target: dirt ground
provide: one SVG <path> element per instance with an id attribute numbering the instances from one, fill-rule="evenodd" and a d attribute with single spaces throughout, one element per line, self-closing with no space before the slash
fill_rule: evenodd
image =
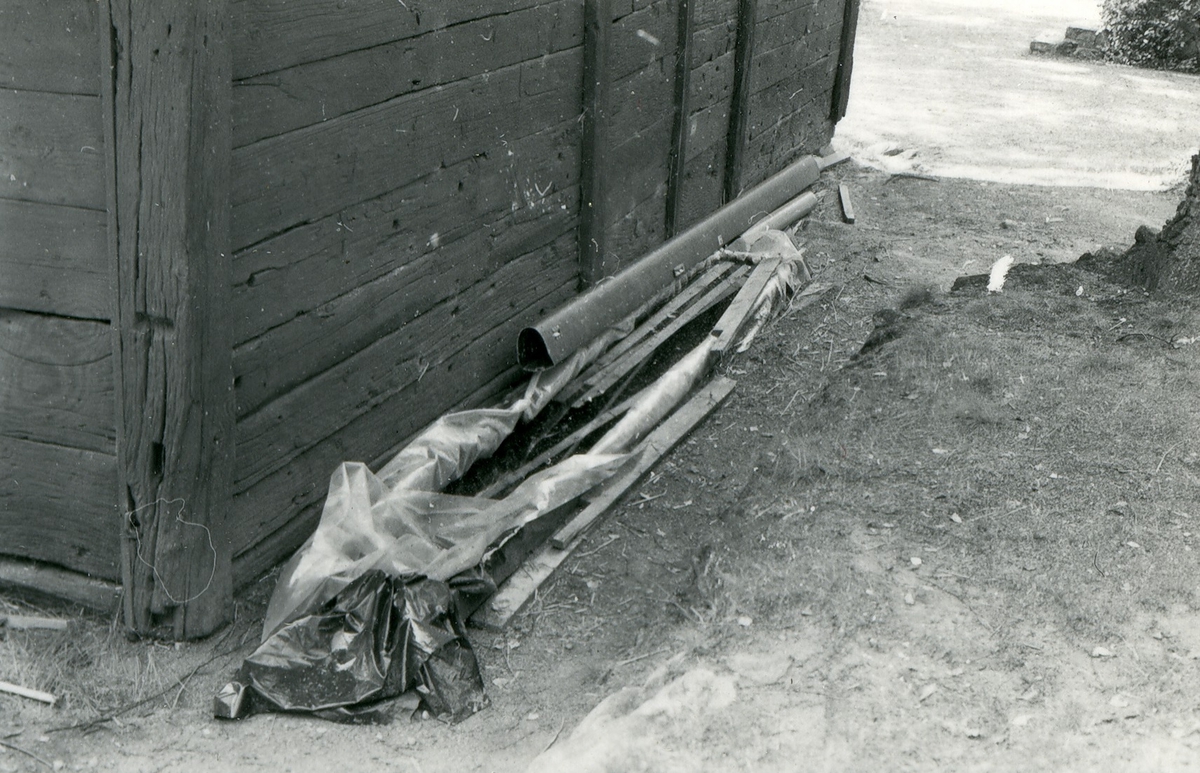
<path id="1" fill-rule="evenodd" d="M 0 677 L 64 695 L 60 709 L 0 695 L 0 772 L 41 770 L 522 771 L 547 748 L 569 751 L 562 769 L 629 770 L 1184 770 L 1200 766 L 1200 418 L 1193 409 L 1200 380 L 1200 316 L 1194 304 L 1154 298 L 1069 262 L 1105 244 L 1128 245 L 1138 225 L 1162 226 L 1181 193 L 896 176 L 849 162 L 825 174 L 821 208 L 795 233 L 824 292 L 797 303 L 723 370 L 739 382 L 735 393 L 612 514 L 504 634 L 472 632 L 492 706 L 458 726 L 401 718 L 386 726 L 343 726 L 298 716 L 262 715 L 234 724 L 210 719 L 211 698 L 253 646 L 272 578 L 240 597 L 236 625 L 209 641 L 172 646 L 127 642 L 105 621 L 86 620 L 71 634 L 11 631 L 0 645 Z M 610 736 L 607 752 L 570 745 L 573 728 L 603 699 L 665 667 L 709 679 Z M 988 296 L 977 282 L 951 292 L 956 277 L 983 273 L 1004 254 L 1019 263 L 1003 293 Z M 839 180 L 851 190 L 859 222 L 842 224 L 833 193 Z M 865 53 L 855 88 L 870 87 Z M 888 139 L 916 149 L 911 134 Z"/>

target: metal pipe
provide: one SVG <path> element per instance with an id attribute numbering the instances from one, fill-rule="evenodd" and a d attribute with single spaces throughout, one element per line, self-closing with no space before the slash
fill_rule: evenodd
<path id="1" fill-rule="evenodd" d="M 518 338 L 518 360 L 528 370 L 538 370 L 558 363 L 602 333 L 607 327 L 631 313 L 661 289 L 746 231 L 762 214 L 772 212 L 816 182 L 820 174 L 818 159 L 810 156 L 798 161 L 719 209 L 711 215 L 658 247 L 643 258 L 611 278 L 607 278 L 535 325 L 521 331 Z"/>

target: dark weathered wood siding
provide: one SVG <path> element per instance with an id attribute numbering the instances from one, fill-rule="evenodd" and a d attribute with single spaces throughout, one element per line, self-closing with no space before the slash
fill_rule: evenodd
<path id="1" fill-rule="evenodd" d="M 7 0 L 0 4 L 0 536 L 0 554 L 39 559 L 110 580 L 119 578 L 113 370 L 110 321 L 112 317 L 112 268 L 107 255 L 105 180 L 96 3 L 91 0 Z"/>
<path id="2" fill-rule="evenodd" d="M 234 24 L 233 289 L 238 460 L 231 537 L 239 553 L 238 576 L 249 577 L 296 547 L 297 519 L 310 526 L 331 470 L 342 459 L 378 460 L 430 420 L 512 370 L 516 330 L 566 300 L 576 290 L 583 6 L 575 0 L 484 0 L 431 4 L 376 0 L 351 4 L 245 0 L 233 3 Z"/>
<path id="3" fill-rule="evenodd" d="M 247 581 L 297 547 L 315 522 L 331 470 L 346 458 L 378 463 L 439 413 L 492 396 L 514 378 L 516 331 L 716 209 L 728 198 L 829 141 L 838 61 L 854 0 L 413 0 L 228 0 L 141 6 L 128 0 L 0 0 L 0 505 L 0 551 L 118 580 L 124 523 L 126 579 L 138 589 L 130 619 L 143 628 L 175 608 L 180 589 L 206 577 L 207 545 L 180 534 L 160 492 L 185 483 L 189 466 L 212 471 L 212 483 L 191 487 L 192 506 L 222 510 L 203 522 L 232 549 L 235 582 Z M 177 559 L 191 579 L 149 579 L 141 548 L 154 552 L 153 564 Z M 225 436 L 230 424 L 235 463 L 221 450 L 191 452 Z M 150 503 L 151 519 L 117 517 Z M 220 619 L 208 610 L 194 631 Z"/>

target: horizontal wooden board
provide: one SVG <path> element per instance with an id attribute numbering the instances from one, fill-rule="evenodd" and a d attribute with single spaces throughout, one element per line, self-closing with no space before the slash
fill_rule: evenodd
<path id="1" fill-rule="evenodd" d="M 832 92 L 827 90 L 799 109 L 767 129 L 759 132 L 753 140 L 748 143 L 745 185 L 755 185 L 803 155 L 814 154 L 829 141 L 833 133 L 833 124 L 829 119 L 829 108 Z"/>
<path id="2" fill-rule="evenodd" d="M 500 282 L 488 281 L 480 290 L 494 303 L 503 297 L 508 318 L 500 319 L 500 309 L 488 320 L 454 320 L 448 303 L 440 329 L 432 337 L 440 348 L 422 378 L 382 395 L 329 395 L 331 399 L 374 400 L 368 411 L 355 411 L 340 428 L 306 448 L 289 450 L 290 459 L 235 500 L 229 534 L 238 552 L 285 525 L 296 513 L 324 496 L 330 475 L 338 463 L 348 460 L 372 460 L 499 375 L 510 370 L 515 360 L 515 342 L 517 331 L 573 296 L 576 284 L 576 267 L 555 257 L 546 272 L 533 292 L 522 292 L 515 282 L 528 282 L 530 263 L 517 267 Z M 296 417 L 279 430 L 285 440 L 291 431 L 315 439 L 311 429 Z M 358 364 L 378 372 L 379 364 L 369 365 L 372 357 L 400 340 L 385 341 Z M 406 357 L 414 342 L 404 342 L 397 359 Z M 372 376 L 346 371 L 346 378 L 368 379 Z M 567 249 L 574 241 L 566 238 L 558 249 Z M 315 393 L 295 397 L 311 399 L 319 396 Z M 547 256 L 529 256 L 536 263 Z"/>
<path id="3" fill-rule="evenodd" d="M 116 457 L 112 455 L 19 439 L 0 435 L 0 511 L 0 554 L 48 562 L 104 579 L 115 580 L 119 578 L 117 491 Z"/>
<path id="4" fill-rule="evenodd" d="M 263 242 L 234 256 L 233 308 L 235 342 L 240 345 L 433 252 L 441 250 L 474 231 L 482 241 L 468 249 L 489 251 L 504 232 L 522 219 L 543 216 L 552 209 L 573 214 L 577 209 L 579 123 L 571 120 L 503 146 L 508 151 L 475 158 L 436 171 L 407 186 Z M 467 260 L 460 252 L 445 256 L 440 262 Z M 322 364 L 315 360 L 310 366 L 320 369 Z"/>
<path id="5" fill-rule="evenodd" d="M 0 435 L 107 453 L 115 453 L 115 412 L 111 330 L 107 323 L 71 319 L 0 309 Z"/>
<path id="6" fill-rule="evenodd" d="M 111 266 L 107 250 L 107 229 L 106 214 L 100 211 L 40 203 L 0 199 L 0 307 L 29 310 L 65 316 L 99 319 L 111 319 L 113 287 Z"/>
<path id="7" fill-rule="evenodd" d="M 453 82 L 580 46 L 582 42 L 582 4 L 574 0 L 558 0 L 549 4 L 478 19 L 393 42 L 236 81 L 233 88 L 234 147 L 238 147 L 308 125 L 318 123 L 416 91 Z"/>
<path id="8" fill-rule="evenodd" d="M 505 324 L 513 314 L 553 292 L 575 271 L 573 234 L 574 220 L 559 223 L 560 235 L 552 244 L 493 269 L 388 335 L 382 337 L 242 419 L 236 428 L 239 465 L 234 488 L 240 492 L 288 463 L 289 459 L 328 437 L 362 413 L 387 400 L 407 386 L 422 380 L 444 363 L 454 364 L 454 354 L 476 337 Z M 515 362 L 515 332 L 512 346 L 494 354 L 497 372 Z"/>
<path id="9" fill-rule="evenodd" d="M 106 208 L 100 105 L 99 97 L 0 89 L 0 198 L 60 204 L 98 210 Z"/>
<path id="10" fill-rule="evenodd" d="M 579 84 L 581 60 L 575 51 L 550 56 L 576 74 L 563 77 L 571 86 L 531 95 L 522 93 L 522 65 L 518 65 L 441 88 L 414 93 L 329 121 L 234 150 L 233 215 L 233 243 L 238 250 L 301 223 L 313 222 L 353 204 L 371 199 L 446 167 L 481 154 L 506 153 L 506 144 L 578 116 L 581 108 Z"/>
<path id="11" fill-rule="evenodd" d="M 750 93 L 758 93 L 775 83 L 788 80 L 793 74 L 806 68 L 816 61 L 828 57 L 837 58 L 840 47 L 840 22 L 835 24 L 817 29 L 798 39 L 775 48 L 756 51 L 750 82 Z"/>
<path id="12" fill-rule="evenodd" d="M 75 94 L 99 95 L 100 79 L 100 47 L 96 29 L 97 7 L 95 0 L 6 0 L 0 6 L 0 88 Z"/>
<path id="13" fill-rule="evenodd" d="M 694 17 L 694 24 L 697 29 L 701 29 L 736 18 L 738 0 L 695 0 Z"/>
<path id="14" fill-rule="evenodd" d="M 12 558 L 0 557 L 0 587 L 22 596 L 50 597 L 71 602 L 105 615 L 111 615 L 118 611 L 121 597 L 121 588 L 118 584 L 49 565 L 45 563 Z"/>
<path id="15" fill-rule="evenodd" d="M 609 251 L 614 256 L 613 267 L 618 270 L 632 264 L 666 240 L 665 224 L 667 183 L 664 178 L 642 202 L 637 202 L 624 216 L 608 227 L 608 239 Z"/>
<path id="16" fill-rule="evenodd" d="M 465 0 L 431 3 L 417 2 L 401 3 L 396 0 L 358 0 L 348 3 L 337 0 L 234 0 L 230 4 L 232 27 L 233 75 L 237 80 L 412 37 L 472 20 L 495 17 L 541 4 L 546 0 Z"/>

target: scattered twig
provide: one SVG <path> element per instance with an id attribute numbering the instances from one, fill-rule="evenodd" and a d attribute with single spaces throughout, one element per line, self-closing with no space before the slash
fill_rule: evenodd
<path id="1" fill-rule="evenodd" d="M 671 650 L 668 648 L 664 648 L 651 652 L 649 652 L 620 661 L 615 665 L 618 667 L 622 667 L 650 657 L 665 653 Z"/>
<path id="2" fill-rule="evenodd" d="M 932 176 L 913 172 L 898 172 L 890 174 L 884 184 L 889 183 L 896 179 L 912 179 L 938 183 L 940 179 Z"/>
<path id="3" fill-rule="evenodd" d="M 28 630 L 32 629 L 64 631 L 70 627 L 70 620 L 38 616 L 8 614 L 10 615 L 0 615 L 0 624 L 14 630 Z"/>
<path id="4" fill-rule="evenodd" d="M 574 554 L 576 558 L 583 558 L 594 554 L 616 541 L 619 538 L 618 535 L 612 535 L 608 540 L 592 550 L 586 552 Z"/>
<path id="5" fill-rule="evenodd" d="M 0 746 L 11 749 L 19 753 L 23 754 L 53 770 L 54 770 L 53 764 L 35 753 L 10 742 L 4 740 L 0 740 Z"/>
<path id="6" fill-rule="evenodd" d="M 1129 338 L 1136 337 L 1152 339 L 1158 340 L 1175 349 L 1175 345 L 1173 341 L 1153 334 L 1142 332 L 1130 332 L 1120 336 L 1115 340 L 1119 342 Z"/>
<path id="7" fill-rule="evenodd" d="M 54 707 L 57 702 L 57 697 L 47 692 L 29 688 L 3 681 L 0 681 L 0 692 L 6 693 L 42 702 Z"/>
<path id="8" fill-rule="evenodd" d="M 108 722 L 113 721 L 118 717 L 164 696 L 173 689 L 179 688 L 181 693 L 187 682 L 205 667 L 222 658 L 231 655 L 244 645 L 240 643 L 235 646 L 216 653 L 193 668 L 189 672 L 161 690 L 140 700 L 126 704 L 106 714 L 91 720 L 70 725 L 51 728 L 45 732 L 49 733 L 79 729 L 86 733 L 90 730 Z M 232 633 L 233 625 L 217 644 L 219 645 Z"/>
<path id="9" fill-rule="evenodd" d="M 558 727 L 555 733 L 548 743 L 543 749 L 540 754 L 543 754 L 551 748 L 558 740 L 565 726 L 565 719 L 561 719 Z"/>

